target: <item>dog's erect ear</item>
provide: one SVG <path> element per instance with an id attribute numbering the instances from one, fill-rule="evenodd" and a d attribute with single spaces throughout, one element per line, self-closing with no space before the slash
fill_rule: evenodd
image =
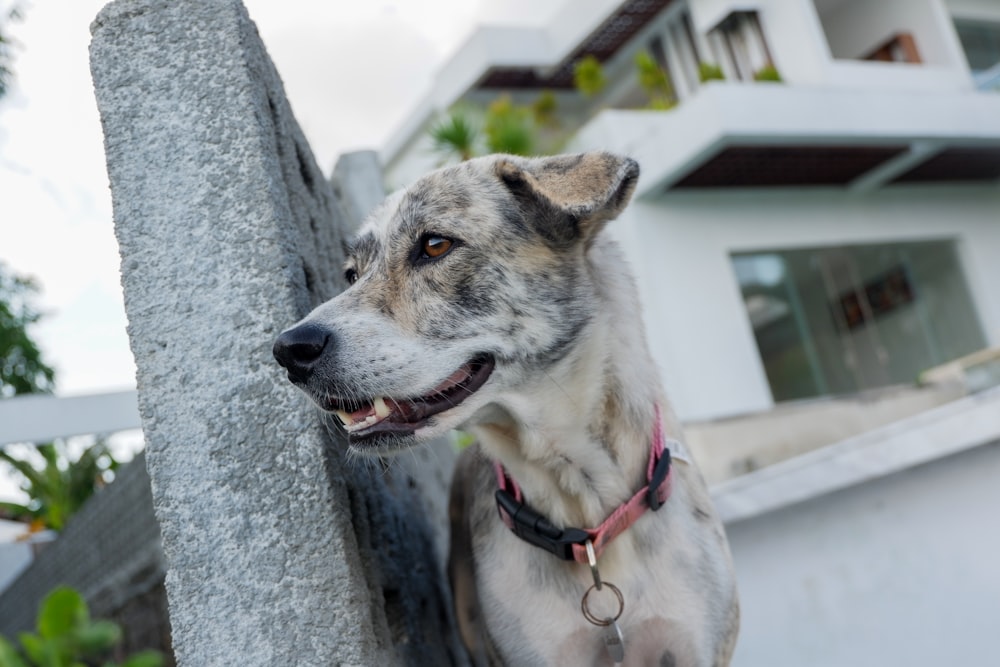
<path id="1" fill-rule="evenodd" d="M 528 222 L 549 240 L 564 244 L 581 240 L 588 244 L 606 222 L 616 217 L 627 204 L 638 180 L 639 166 L 634 160 L 603 152 L 576 154 L 546 158 L 526 159 L 507 157 L 499 158 L 495 167 L 497 175 L 519 201 Z"/>

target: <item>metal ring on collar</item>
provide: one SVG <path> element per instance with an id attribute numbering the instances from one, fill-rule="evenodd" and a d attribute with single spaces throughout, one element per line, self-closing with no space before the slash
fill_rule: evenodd
<path id="1" fill-rule="evenodd" d="M 624 608 L 624 598 L 619 588 L 610 582 L 604 582 L 604 585 L 612 591 L 618 599 L 619 609 L 615 617 L 602 619 L 594 615 L 590 610 L 588 604 L 588 598 L 591 591 L 595 590 L 596 585 L 592 585 L 585 593 L 581 601 L 581 610 L 585 618 L 591 623 L 598 626 L 605 627 L 610 625 L 616 621 L 622 615 Z"/>

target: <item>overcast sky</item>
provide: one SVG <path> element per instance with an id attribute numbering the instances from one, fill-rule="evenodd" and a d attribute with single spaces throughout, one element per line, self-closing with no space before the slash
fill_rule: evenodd
<path id="1" fill-rule="evenodd" d="M 47 360 L 57 369 L 57 394 L 79 394 L 134 387 L 134 366 L 128 345 L 101 132 L 88 64 L 89 25 L 105 2 L 101 0 L 34 0 L 25 4 L 24 21 L 9 28 L 16 41 L 15 84 L 0 104 L 0 260 L 17 273 L 35 276 L 43 290 L 39 302 L 47 316 L 34 330 Z M 246 5 L 282 77 L 294 111 L 322 168 L 329 173 L 339 152 L 362 148 L 379 148 L 429 86 L 437 65 L 458 47 L 477 23 L 543 24 L 564 0 L 416 0 L 389 2 L 350 0 L 247 0 Z M 10 7 L 10 0 L 0 0 L 0 7 Z"/>

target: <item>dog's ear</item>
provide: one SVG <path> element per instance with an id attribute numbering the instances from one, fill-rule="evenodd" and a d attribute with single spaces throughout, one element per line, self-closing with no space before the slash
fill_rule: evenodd
<path id="1" fill-rule="evenodd" d="M 639 166 L 634 160 L 604 152 L 594 152 L 574 155 L 564 155 L 546 158 L 523 159 L 506 156 L 497 160 L 495 167 L 496 174 L 517 199 L 528 222 L 549 240 L 565 245 L 580 240 L 588 244 L 607 221 L 614 219 L 628 203 L 638 179 Z"/>

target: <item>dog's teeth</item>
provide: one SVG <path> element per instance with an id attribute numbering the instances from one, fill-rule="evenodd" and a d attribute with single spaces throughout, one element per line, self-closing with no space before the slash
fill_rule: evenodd
<path id="1" fill-rule="evenodd" d="M 350 413 L 342 410 L 336 410 L 334 413 L 340 421 L 342 425 L 347 426 L 353 421 L 351 417 Z"/>
<path id="2" fill-rule="evenodd" d="M 390 413 L 390 409 L 387 405 L 383 397 L 376 397 L 373 402 L 376 417 L 381 418 L 387 417 Z"/>

